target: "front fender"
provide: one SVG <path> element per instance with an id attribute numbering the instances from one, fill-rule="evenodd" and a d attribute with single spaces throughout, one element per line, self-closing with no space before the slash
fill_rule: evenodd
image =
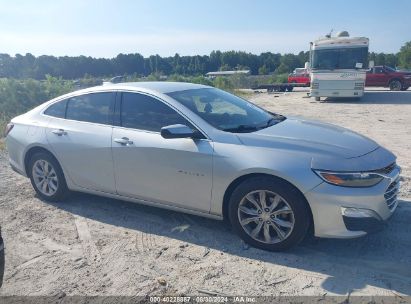
<path id="1" fill-rule="evenodd" d="M 281 178 L 287 181 L 293 185 L 303 193 L 305 193 L 323 182 L 311 169 L 311 157 L 301 152 L 297 152 L 239 145 L 235 146 L 231 145 L 215 143 L 215 155 L 213 161 L 213 178 L 212 195 L 210 211 L 213 214 L 222 215 L 222 207 L 225 193 L 230 185 L 240 177 L 251 174 L 265 174 Z"/>

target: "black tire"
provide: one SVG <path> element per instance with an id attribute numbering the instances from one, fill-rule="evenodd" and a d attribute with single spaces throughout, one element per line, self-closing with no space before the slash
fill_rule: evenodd
<path id="1" fill-rule="evenodd" d="M 28 169 L 28 173 L 33 187 L 36 192 L 41 199 L 54 202 L 63 200 L 68 197 L 69 192 L 63 172 L 58 162 L 52 154 L 45 152 L 38 152 L 33 155 L 30 159 Z M 53 194 L 49 195 L 44 194 L 38 187 L 34 179 L 33 172 L 33 168 L 37 161 L 45 161 L 54 169 L 57 180 L 57 184 L 56 188 L 57 188 Z"/>
<path id="2" fill-rule="evenodd" d="M 400 91 L 402 89 L 403 85 L 401 81 L 397 79 L 393 79 L 395 80 L 391 80 L 389 84 L 389 87 L 391 91 Z"/>
<path id="3" fill-rule="evenodd" d="M 287 91 L 289 92 L 293 91 L 294 87 L 292 86 L 287 86 Z"/>
<path id="4" fill-rule="evenodd" d="M 409 86 L 403 86 L 401 90 L 404 91 L 408 90 Z"/>
<path id="5" fill-rule="evenodd" d="M 321 101 L 321 98 L 319 97 L 315 97 L 315 101 Z"/>
<path id="6" fill-rule="evenodd" d="M 308 203 L 302 194 L 294 187 L 285 181 L 274 177 L 254 177 L 246 180 L 237 186 L 230 197 L 228 215 L 231 224 L 233 229 L 240 237 L 243 241 L 254 247 L 270 251 L 283 251 L 295 246 L 303 240 L 309 230 L 311 222 L 311 212 L 310 214 Z M 293 213 L 294 225 L 287 237 L 282 240 L 275 243 L 268 243 L 257 240 L 249 235 L 240 223 L 239 214 L 240 214 L 239 207 L 245 196 L 259 190 L 265 190 L 277 194 L 287 202 Z"/>

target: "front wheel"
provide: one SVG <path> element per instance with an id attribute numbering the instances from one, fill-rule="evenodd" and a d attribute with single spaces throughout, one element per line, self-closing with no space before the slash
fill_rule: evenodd
<path id="1" fill-rule="evenodd" d="M 402 85 L 401 81 L 397 80 L 392 80 L 389 85 L 390 90 L 395 91 L 400 91 L 402 89 Z"/>
<path id="2" fill-rule="evenodd" d="M 252 246 L 265 250 L 274 251 L 282 251 L 298 244 L 305 236 L 309 229 L 311 218 L 307 201 L 305 199 L 299 191 L 285 181 L 276 178 L 262 177 L 248 179 L 240 184 L 234 191 L 230 199 L 229 212 L 229 218 L 232 225 L 233 229 L 244 241 Z"/>
<path id="3" fill-rule="evenodd" d="M 63 172 L 59 164 L 55 158 L 51 155 L 45 152 L 40 152 L 33 155 L 30 160 L 29 164 L 30 172 L 30 179 L 33 187 L 39 196 L 41 198 L 47 201 L 58 201 L 64 199 L 68 195 L 69 191 L 67 187 Z"/>

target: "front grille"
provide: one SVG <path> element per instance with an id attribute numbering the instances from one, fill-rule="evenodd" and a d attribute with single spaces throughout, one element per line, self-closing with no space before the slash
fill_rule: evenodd
<path id="1" fill-rule="evenodd" d="M 384 195 L 388 207 L 392 213 L 395 209 L 397 205 L 397 196 L 399 191 L 400 185 L 400 181 L 398 177 L 395 181 L 390 184 L 386 191 Z"/>
<path id="2" fill-rule="evenodd" d="M 387 174 L 391 173 L 394 169 L 395 167 L 396 169 L 396 164 L 395 162 L 383 168 L 372 171 L 373 172 L 383 174 Z"/>

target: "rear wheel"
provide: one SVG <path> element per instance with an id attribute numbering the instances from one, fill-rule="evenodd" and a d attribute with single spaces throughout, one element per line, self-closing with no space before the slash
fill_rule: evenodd
<path id="1" fill-rule="evenodd" d="M 315 97 L 315 101 L 320 101 L 322 99 L 319 97 Z"/>
<path id="2" fill-rule="evenodd" d="M 30 179 L 33 187 L 39 196 L 43 199 L 49 201 L 58 201 L 64 199 L 68 195 L 69 191 L 67 187 L 63 172 L 58 162 L 51 154 L 44 152 L 40 152 L 33 155 L 30 160 L 29 165 Z"/>
<path id="3" fill-rule="evenodd" d="M 298 244 L 304 237 L 309 229 L 311 219 L 307 203 L 304 197 L 293 187 L 286 182 L 280 179 L 265 177 L 249 178 L 239 185 L 234 191 L 230 199 L 229 212 L 229 218 L 234 230 L 244 241 L 252 246 L 265 250 L 274 251 L 278 251 L 285 250 Z"/>
<path id="4" fill-rule="evenodd" d="M 389 85 L 390 90 L 395 91 L 400 91 L 402 88 L 402 84 L 400 80 L 398 80 L 394 79 L 396 80 L 392 80 Z"/>

